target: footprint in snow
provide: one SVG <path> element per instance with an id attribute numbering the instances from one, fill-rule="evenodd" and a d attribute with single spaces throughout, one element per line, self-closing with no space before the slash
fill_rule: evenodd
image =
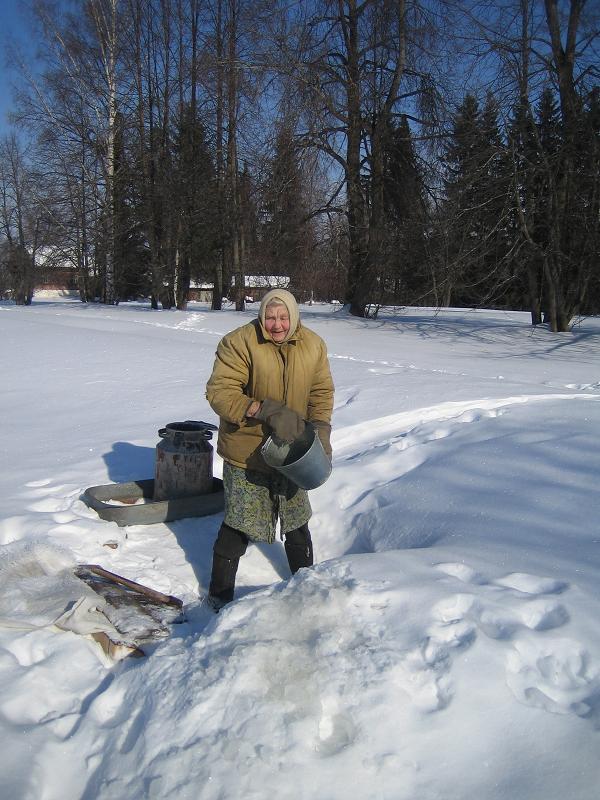
<path id="1" fill-rule="evenodd" d="M 568 584 L 551 578 L 537 576 L 525 573 L 512 573 L 493 581 L 494 584 L 516 590 L 522 593 L 531 595 L 550 594 L 556 594 L 561 593 L 568 588 Z"/>
<path id="2" fill-rule="evenodd" d="M 393 366 L 389 367 L 368 368 L 368 372 L 376 374 L 385 375 L 393 375 L 401 373 L 406 371 L 407 367 L 401 366 Z"/>
<path id="3" fill-rule="evenodd" d="M 570 621 L 568 611 L 555 597 L 568 589 L 568 583 L 556 579 L 524 573 L 512 573 L 490 582 L 466 564 L 449 562 L 436 565 L 438 571 L 473 587 L 473 593 L 461 592 L 450 595 L 437 603 L 432 610 L 432 623 L 429 627 L 426 653 L 430 662 L 443 663 L 449 647 L 468 646 L 474 642 L 478 633 L 495 640 L 509 643 L 506 661 L 507 684 L 519 702 L 553 713 L 570 714 L 593 719 L 596 728 L 600 730 L 600 664 L 594 661 L 587 650 L 577 641 L 547 635 Z"/>
<path id="4" fill-rule="evenodd" d="M 27 484 L 29 491 L 24 496 L 33 500 L 27 507 L 27 511 L 34 511 L 42 513 L 54 513 L 58 516 L 70 511 L 73 504 L 78 498 L 81 492 L 81 488 L 72 484 L 52 485 L 49 483 L 41 481 L 33 484 Z M 60 517 L 55 520 L 61 522 Z M 68 521 L 76 517 L 72 516 Z"/>
<path id="5" fill-rule="evenodd" d="M 68 510 L 72 503 L 72 502 L 69 498 L 61 497 L 49 497 L 32 503 L 28 506 L 28 510 L 35 511 L 43 513 L 64 512 Z"/>
<path id="6" fill-rule="evenodd" d="M 493 595 L 479 595 L 464 593 L 451 595 L 438 602 L 432 609 L 432 615 L 437 625 L 444 626 L 467 620 L 475 624 L 478 630 L 489 638 L 501 640 L 510 640 L 521 630 L 544 631 L 560 627 L 570 620 L 566 608 L 553 598 L 543 597 L 516 598 L 508 589 L 500 593 L 496 590 Z"/>
<path id="7" fill-rule="evenodd" d="M 470 567 L 463 563 L 448 562 L 450 563 L 441 563 L 436 565 L 436 569 L 465 583 L 480 584 L 487 583 L 486 579 Z"/>
<path id="8" fill-rule="evenodd" d="M 29 488 L 39 488 L 47 486 L 51 483 L 51 479 L 49 478 L 45 479 L 29 482 L 24 485 Z"/>
<path id="9" fill-rule="evenodd" d="M 517 699 L 524 704 L 559 714 L 570 714 L 593 719 L 596 729 L 600 728 L 600 664 L 592 660 L 588 652 L 576 640 L 552 638 L 541 641 L 528 640 L 517 642 L 507 658 L 507 684 Z"/>
<path id="10" fill-rule="evenodd" d="M 26 483 L 25 486 L 28 490 L 23 496 L 34 499 L 39 498 L 45 498 L 51 495 L 73 496 L 81 491 L 80 487 L 73 484 L 55 484 L 49 479 L 45 480 L 37 481 Z"/>
<path id="11" fill-rule="evenodd" d="M 357 728 L 350 714 L 346 712 L 338 712 L 325 707 L 329 704 L 325 704 L 318 725 L 318 734 L 315 748 L 320 757 L 329 757 L 335 755 L 345 748 L 353 744 L 357 735 Z"/>

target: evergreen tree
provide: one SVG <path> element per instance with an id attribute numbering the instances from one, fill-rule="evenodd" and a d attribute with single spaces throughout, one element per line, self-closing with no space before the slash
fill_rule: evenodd
<path id="1" fill-rule="evenodd" d="M 125 150 L 125 130 L 122 124 L 117 129 L 115 148 L 114 205 L 115 233 L 115 280 L 117 297 L 122 300 L 133 299 L 149 295 L 151 288 L 150 266 L 142 222 L 141 210 L 135 194 L 136 176 L 134 170 L 134 160 L 131 153 Z"/>
<path id="2" fill-rule="evenodd" d="M 600 87 L 596 86 L 590 92 L 585 105 L 584 118 L 584 125 L 582 138 L 585 144 L 583 153 L 587 169 L 583 182 L 589 205 L 584 233 L 590 249 L 597 254 L 600 249 L 600 98 Z M 595 314 L 600 314 L 600 266 L 596 256 L 595 267 L 591 271 L 589 288 L 582 307 L 582 313 Z"/>
<path id="3" fill-rule="evenodd" d="M 249 266 L 257 263 L 258 236 L 257 232 L 258 226 L 258 215 L 256 199 L 258 193 L 255 182 L 245 161 L 242 170 L 238 176 L 236 182 L 238 194 L 239 224 L 240 262 L 246 266 L 245 275 Z"/>
<path id="4" fill-rule="evenodd" d="M 187 105 L 183 110 L 174 152 L 173 201 L 176 218 L 176 251 L 175 300 L 178 308 L 185 308 L 191 279 L 201 280 L 211 274 L 217 247 L 217 189 L 214 163 L 207 140 L 205 127 L 199 119 L 193 117 L 193 109 Z"/>
<path id="5" fill-rule="evenodd" d="M 561 131 L 560 113 L 552 90 L 548 88 L 543 91 L 536 112 L 537 150 L 535 154 L 533 188 L 534 214 L 533 219 L 532 234 L 539 252 L 542 256 L 542 272 L 544 260 L 543 256 L 551 245 L 553 209 L 553 196 L 560 167 Z M 547 305 L 542 295 L 542 309 Z"/>
<path id="6" fill-rule="evenodd" d="M 263 188 L 263 223 L 261 227 L 261 245 L 265 274 L 290 276 L 293 287 L 302 295 L 310 297 L 312 283 L 309 265 L 314 237 L 314 231 L 309 221 L 300 156 L 291 126 L 283 123 L 276 132 L 274 153 L 268 168 L 268 175 Z"/>
<path id="7" fill-rule="evenodd" d="M 542 320 L 542 298 L 543 268 L 538 249 L 530 238 L 523 235 L 523 231 L 532 228 L 535 211 L 536 189 L 536 165 L 538 161 L 538 136 L 533 116 L 526 98 L 521 98 L 514 108 L 508 127 L 509 157 L 512 174 L 511 194 L 513 206 L 511 224 L 512 238 L 514 243 L 512 256 L 514 273 L 512 307 L 517 308 L 521 305 L 530 309 L 533 325 L 541 324 Z"/>
<path id="8" fill-rule="evenodd" d="M 582 103 L 570 124 L 576 125 L 578 148 L 574 149 L 556 94 L 549 86 L 542 93 L 535 109 L 533 125 L 521 125 L 517 171 L 520 226 L 529 278 L 530 294 L 536 284 L 545 321 L 555 330 L 567 330 L 572 316 L 585 307 L 586 299 L 593 290 L 598 247 L 598 195 L 599 181 L 598 136 L 595 120 L 593 93 L 586 108 Z M 534 324 L 542 321 L 538 308 L 532 303 L 532 317 Z"/>
<path id="9" fill-rule="evenodd" d="M 440 222 L 443 226 L 446 245 L 444 292 L 446 302 L 472 306 L 500 302 L 510 280 L 510 268 L 506 257 L 509 245 L 510 217 L 510 177 L 506 153 L 499 127 L 495 101 L 489 96 L 482 112 L 474 95 L 467 95 L 457 113 L 445 158 L 445 197 Z"/>
<path id="10" fill-rule="evenodd" d="M 403 114 L 397 126 L 390 125 L 384 143 L 384 221 L 386 249 L 385 301 L 396 303 L 421 303 L 431 290 L 430 279 L 427 269 L 426 236 L 427 216 L 424 183 L 418 162 L 408 121 Z"/>

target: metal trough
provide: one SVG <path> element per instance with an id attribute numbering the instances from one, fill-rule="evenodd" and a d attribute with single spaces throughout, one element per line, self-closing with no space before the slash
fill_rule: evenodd
<path id="1" fill-rule="evenodd" d="M 154 479 L 146 479 L 130 482 L 88 487 L 79 498 L 89 507 L 96 511 L 102 519 L 115 522 L 120 526 L 153 524 L 174 521 L 182 518 L 208 516 L 222 511 L 224 507 L 224 498 L 223 485 L 220 479 L 213 478 L 212 491 L 205 494 L 167 500 L 154 501 Z"/>

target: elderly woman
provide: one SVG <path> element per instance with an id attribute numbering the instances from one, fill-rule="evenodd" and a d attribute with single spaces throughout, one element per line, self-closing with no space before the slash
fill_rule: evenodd
<path id="1" fill-rule="evenodd" d="M 303 433 L 306 419 L 314 426 L 326 452 L 331 459 L 330 433 L 334 391 L 325 344 L 316 333 L 301 324 L 296 300 L 287 290 L 276 289 L 267 293 L 261 304 L 258 318 L 224 336 L 218 345 L 214 367 L 206 388 L 207 400 L 220 419 L 217 450 L 224 460 L 223 475 L 225 498 L 225 516 L 214 545 L 209 600 L 216 610 L 233 599 L 235 580 L 240 557 L 245 553 L 249 541 L 274 542 L 278 519 L 291 573 L 313 564 L 313 549 L 308 523 L 312 513 L 307 493 L 265 463 L 261 455 L 261 447 L 269 435 L 283 442 L 292 442 Z"/>

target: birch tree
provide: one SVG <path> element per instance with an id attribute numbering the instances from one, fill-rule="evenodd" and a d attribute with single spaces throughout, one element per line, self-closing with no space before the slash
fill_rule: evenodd
<path id="1" fill-rule="evenodd" d="M 119 0 L 89 0 L 88 7 L 98 44 L 103 74 L 105 112 L 105 146 L 103 156 L 105 189 L 104 200 L 105 258 L 104 303 L 113 304 L 117 301 L 115 282 L 115 170 L 116 156 L 115 145 L 117 134 L 117 62 L 119 54 L 119 44 L 118 31 L 123 22 L 119 7 Z"/>
<path id="2" fill-rule="evenodd" d="M 594 274 L 599 243 L 597 203 L 598 194 L 597 137 L 590 115 L 593 94 L 600 80 L 600 19 L 597 5 L 583 0 L 511 0 L 494 5 L 491 13 L 478 16 L 476 6 L 470 21 L 480 26 L 481 39 L 493 55 L 500 57 L 496 85 L 502 88 L 500 101 L 513 106 L 513 122 L 509 131 L 513 154 L 513 196 L 519 261 L 526 266 L 529 305 L 534 325 L 544 319 L 553 331 L 568 331 L 572 320 L 585 305 L 589 287 Z M 543 99 L 547 106 L 555 98 L 559 116 L 558 137 L 550 150 L 543 138 L 543 118 L 536 118 L 536 111 Z"/>
<path id="3" fill-rule="evenodd" d="M 402 114 L 418 107 L 418 99 L 431 85 L 430 78 L 419 65 L 420 45 L 416 30 L 427 26 L 420 6 L 400 0 L 322 0 L 307 20 L 303 31 L 304 55 L 298 77 L 302 82 L 311 117 L 304 140 L 307 145 L 318 147 L 340 173 L 343 184 L 336 195 L 345 201 L 348 238 L 348 275 L 346 299 L 352 314 L 364 317 L 368 302 L 381 285 L 380 260 L 384 248 L 384 142 Z"/>
<path id="4" fill-rule="evenodd" d="M 43 241 L 41 237 L 43 209 L 39 202 L 33 170 L 27 160 L 24 150 L 13 134 L 4 137 L 0 142 L 0 237 L 4 238 L 6 244 L 3 256 L 7 282 L 12 298 L 17 305 L 31 305 L 35 282 L 35 264 L 36 254 Z"/>

